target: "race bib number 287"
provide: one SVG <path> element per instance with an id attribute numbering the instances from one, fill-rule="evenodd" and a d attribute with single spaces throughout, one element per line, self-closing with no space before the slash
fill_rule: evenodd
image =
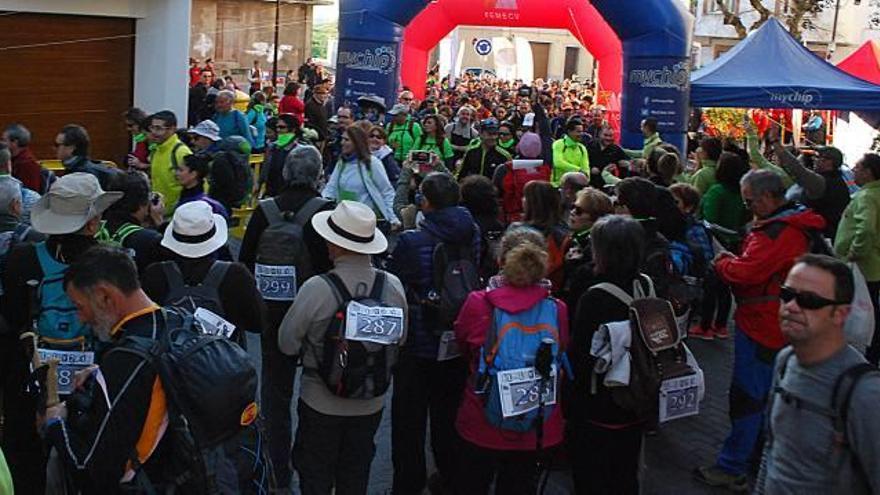
<path id="1" fill-rule="evenodd" d="M 364 305 L 352 300 L 348 305 L 346 313 L 346 322 L 345 337 L 349 340 L 372 342 L 384 345 L 397 344 L 403 337 L 403 309 L 392 307 L 373 307 Z"/>

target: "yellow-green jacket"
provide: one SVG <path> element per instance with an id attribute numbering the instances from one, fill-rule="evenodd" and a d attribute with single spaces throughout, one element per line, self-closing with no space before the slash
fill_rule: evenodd
<path id="1" fill-rule="evenodd" d="M 191 150 L 178 139 L 177 135 L 173 135 L 152 150 L 150 158 L 152 189 L 162 194 L 164 198 L 166 216 L 171 216 L 178 202 L 182 188 L 175 176 L 175 167 L 182 165 L 185 157 L 192 154 Z"/>
<path id="2" fill-rule="evenodd" d="M 554 187 L 559 187 L 561 178 L 565 173 L 572 172 L 582 172 L 588 177 L 590 176 L 589 157 L 586 147 L 581 143 L 566 135 L 563 138 L 555 141 L 552 146 L 553 156 L 553 166 L 551 182 Z"/>

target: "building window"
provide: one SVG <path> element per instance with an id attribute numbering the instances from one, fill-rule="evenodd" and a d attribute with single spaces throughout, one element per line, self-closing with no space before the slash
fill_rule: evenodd
<path id="1" fill-rule="evenodd" d="M 704 0 L 704 13 L 710 14 L 713 13 L 724 13 L 721 7 L 716 0 Z M 727 10 L 735 14 L 739 12 L 739 6 L 740 0 L 722 0 Z"/>

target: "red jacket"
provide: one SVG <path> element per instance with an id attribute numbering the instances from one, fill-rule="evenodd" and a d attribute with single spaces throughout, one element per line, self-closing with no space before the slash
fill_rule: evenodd
<path id="1" fill-rule="evenodd" d="M 16 156 L 12 158 L 12 168 L 11 172 L 14 177 L 23 183 L 25 187 L 42 194 L 41 182 L 41 167 L 29 148 L 25 148 Z"/>
<path id="2" fill-rule="evenodd" d="M 506 451 L 511 450 L 523 451 L 534 450 L 537 445 L 534 431 L 521 433 L 502 430 L 488 423 L 484 410 L 484 398 L 475 394 L 473 388 L 481 347 L 485 342 L 493 316 L 494 306 L 512 313 L 525 311 L 548 296 L 547 289 L 537 285 L 523 288 L 504 286 L 493 290 L 472 292 L 459 313 L 455 326 L 455 335 L 462 354 L 469 364 L 469 376 L 457 415 L 456 428 L 462 438 L 483 448 Z M 562 443 L 564 426 L 561 408 L 558 403 L 544 426 L 543 446 L 551 447 Z M 564 302 L 557 300 L 560 344 L 563 350 L 568 344 L 568 312 Z M 559 376 L 560 381 L 566 378 Z"/>
<path id="3" fill-rule="evenodd" d="M 720 258 L 715 265 L 716 271 L 722 280 L 731 286 L 738 302 L 735 314 L 736 326 L 758 343 L 773 350 L 782 348 L 785 344 L 778 321 L 779 301 L 779 290 L 795 260 L 809 250 L 809 241 L 806 232 L 809 228 L 820 231 L 825 227 L 825 221 L 821 216 L 809 209 L 787 205 L 768 219 L 757 221 L 743 243 L 742 255 Z"/>
<path id="4" fill-rule="evenodd" d="M 291 95 L 287 95 L 281 98 L 279 105 L 279 114 L 292 114 L 297 118 L 300 124 L 304 122 L 305 104 L 298 97 Z"/>

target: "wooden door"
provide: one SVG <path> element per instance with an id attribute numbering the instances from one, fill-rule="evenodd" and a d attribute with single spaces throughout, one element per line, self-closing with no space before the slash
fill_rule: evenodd
<path id="1" fill-rule="evenodd" d="M 550 47 L 550 43 L 530 42 L 533 59 L 533 67 L 534 79 L 547 79 Z"/>
<path id="2" fill-rule="evenodd" d="M 65 124 L 74 123 L 84 126 L 91 136 L 91 158 L 119 162 L 128 152 L 129 140 L 121 114 L 132 105 L 134 44 L 135 23 L 134 19 L 84 16 L 14 13 L 0 17 L 0 129 L 13 122 L 24 124 L 31 131 L 33 138 L 32 148 L 38 159 L 55 159 L 54 138 Z"/>

